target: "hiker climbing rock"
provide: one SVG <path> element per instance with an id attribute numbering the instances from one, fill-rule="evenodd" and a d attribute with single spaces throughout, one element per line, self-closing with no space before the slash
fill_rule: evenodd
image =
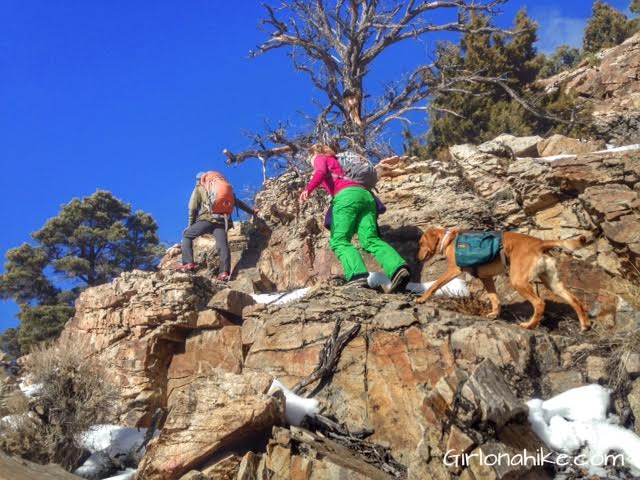
<path id="1" fill-rule="evenodd" d="M 224 176 L 216 172 L 199 172 L 196 177 L 196 183 L 189 201 L 189 216 L 188 227 L 183 231 L 182 248 L 182 264 L 176 268 L 181 271 L 193 271 L 198 267 L 193 258 L 193 240 L 201 235 L 212 233 L 215 239 L 217 251 L 220 258 L 220 269 L 217 280 L 225 282 L 229 280 L 231 264 L 227 235 L 228 228 L 234 228 L 231 216 L 234 206 L 255 217 L 258 213 L 236 197 L 231 186 Z"/>
<path id="2" fill-rule="evenodd" d="M 377 217 L 382 203 L 378 202 L 370 190 L 374 188 L 377 180 L 377 171 L 368 160 L 357 154 L 350 152 L 336 154 L 330 146 L 317 144 L 311 147 L 309 159 L 314 169 L 313 175 L 306 189 L 302 191 L 299 197 L 300 202 L 305 202 L 317 187 L 321 187 L 332 197 L 330 217 L 331 232 L 330 245 L 343 267 L 344 275 L 348 285 L 367 286 L 368 270 L 358 250 L 350 241 L 356 232 L 363 249 L 373 255 L 391 281 L 384 291 L 388 293 L 404 288 L 409 280 L 410 274 L 405 261 L 394 248 L 380 238 L 377 226 Z"/>

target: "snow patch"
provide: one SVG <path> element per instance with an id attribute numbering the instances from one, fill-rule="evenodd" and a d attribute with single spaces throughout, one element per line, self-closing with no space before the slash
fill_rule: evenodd
<path id="1" fill-rule="evenodd" d="M 319 404 L 318 400 L 311 398 L 304 398 L 295 394 L 275 378 L 267 394 L 271 394 L 278 390 L 282 391 L 286 399 L 285 412 L 285 419 L 289 425 L 300 426 L 305 416 L 313 417 L 319 413 Z"/>
<path id="2" fill-rule="evenodd" d="M 449 296 L 457 296 L 466 297 L 470 295 L 470 293 L 465 281 L 459 278 L 455 278 L 435 292 L 436 295 Z M 390 279 L 382 273 L 378 272 L 370 272 L 368 279 L 368 283 L 371 288 L 377 288 L 386 286 L 390 284 Z M 411 282 L 407 284 L 406 290 L 412 293 L 420 294 L 425 292 L 434 282 L 417 283 Z"/>
<path id="3" fill-rule="evenodd" d="M 307 287 L 284 292 L 265 294 L 251 294 L 252 298 L 258 303 L 265 304 L 282 305 L 290 303 L 303 298 L 308 294 L 311 288 Z M 439 289 L 435 294 L 445 296 L 469 297 L 470 293 L 465 281 L 459 278 L 452 280 L 444 286 Z M 384 273 L 378 272 L 369 272 L 368 285 L 372 288 L 380 288 L 390 284 L 390 280 Z M 421 283 L 411 282 L 407 284 L 406 290 L 411 293 L 420 294 L 425 292 L 434 282 L 433 281 Z"/>
<path id="4" fill-rule="evenodd" d="M 574 154 L 560 154 L 558 155 L 548 156 L 542 157 L 538 157 L 537 160 L 548 162 L 551 162 L 564 159 L 575 158 L 578 156 Z"/>
<path id="5" fill-rule="evenodd" d="M 127 468 L 126 470 L 122 472 L 115 476 L 109 477 L 102 480 L 134 480 L 137 472 L 137 469 Z"/>
<path id="6" fill-rule="evenodd" d="M 80 435 L 79 441 L 80 445 L 93 453 L 100 451 L 107 450 L 110 455 L 114 456 L 120 454 L 125 454 L 138 448 L 142 443 L 146 434 L 147 429 L 143 428 L 121 427 L 123 426 L 103 424 L 93 426 L 88 430 Z"/>
<path id="7" fill-rule="evenodd" d="M 620 146 L 618 147 L 610 145 L 607 145 L 607 149 L 595 153 L 600 153 L 604 152 L 608 153 L 613 152 L 620 152 L 627 151 L 636 150 L 640 149 L 640 144 L 630 144 L 632 145 Z"/>
<path id="8" fill-rule="evenodd" d="M 256 302 L 256 303 L 280 305 L 284 304 L 289 303 L 302 298 L 307 295 L 311 287 L 307 287 L 289 291 L 291 292 L 285 292 L 269 294 L 253 294 L 251 295 Z"/>
<path id="9" fill-rule="evenodd" d="M 43 384 L 27 384 L 23 381 L 18 384 L 20 390 L 24 395 L 30 398 L 35 396 L 39 394 L 43 387 Z"/>
<path id="10" fill-rule="evenodd" d="M 582 454 L 589 462 L 591 475 L 601 475 L 604 459 L 611 452 L 624 455 L 624 466 L 629 467 L 634 475 L 640 474 L 640 438 L 634 433 L 616 424 L 620 420 L 615 416 L 607 416 L 610 402 L 610 390 L 599 385 L 594 384 L 569 390 L 546 401 L 534 398 L 527 403 L 529 410 L 529 421 L 533 430 L 549 448 L 566 454 L 575 455 Z"/>
<path id="11" fill-rule="evenodd" d="M 612 153 L 629 151 L 640 150 L 640 144 L 630 144 L 632 145 L 619 146 L 607 145 L 607 149 L 593 152 L 590 154 Z M 545 156 L 536 158 L 536 160 L 547 162 L 551 162 L 559 160 L 572 158 L 576 158 L 578 156 L 575 154 L 559 154 L 561 155 Z M 518 158 L 524 158 L 523 156 Z"/>
<path id="12" fill-rule="evenodd" d="M 3 423 L 14 430 L 19 428 L 25 419 L 25 415 L 21 414 L 14 414 L 6 416 L 0 418 L 0 423 Z"/>
<path id="13" fill-rule="evenodd" d="M 87 478 L 98 476 L 100 472 L 104 472 L 105 465 L 105 458 L 123 456 L 138 449 L 143 442 L 147 432 L 147 428 L 135 428 L 104 424 L 93 426 L 79 436 L 78 440 L 80 445 L 91 452 L 91 456 L 79 467 L 72 473 Z M 135 478 L 136 470 L 129 468 L 108 479 L 113 480 L 127 480 Z M 154 437 L 158 436 L 160 432 L 156 430 Z M 144 448 L 139 454 L 144 455 Z"/>

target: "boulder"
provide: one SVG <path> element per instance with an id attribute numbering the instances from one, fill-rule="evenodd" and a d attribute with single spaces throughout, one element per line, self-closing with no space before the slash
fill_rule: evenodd
<path id="1" fill-rule="evenodd" d="M 255 373 L 247 373 L 240 375 L 214 370 L 209 375 L 197 378 L 190 383 L 179 388 L 174 393 L 176 399 L 170 411 L 160 436 L 148 449 L 139 468 L 139 475 L 146 480 L 176 480 L 190 470 L 198 467 L 218 453 L 239 444 L 247 446 L 259 441 L 260 437 L 270 432 L 272 427 L 283 422 L 284 404 L 282 400 L 265 394 L 273 381 L 269 375 Z"/>
<path id="2" fill-rule="evenodd" d="M 633 379 L 637 378 L 640 374 L 640 353 L 633 352 L 628 354 L 623 357 L 623 362 L 624 368 L 627 374 Z"/>
<path id="3" fill-rule="evenodd" d="M 495 365 L 489 360 L 485 360 L 476 367 L 461 391 L 462 397 L 475 404 L 479 412 L 479 421 L 483 423 L 489 422 L 498 429 L 515 419 L 520 418 L 521 423 L 528 410 L 525 404 L 516 397 Z"/>
<path id="4" fill-rule="evenodd" d="M 36 464 L 24 459 L 11 457 L 0 451 L 0 480 L 80 480 L 81 478 L 66 471 L 60 466 L 51 464 L 47 465 Z"/>
<path id="5" fill-rule="evenodd" d="M 541 137 L 536 135 L 532 136 L 519 137 L 509 134 L 502 134 L 490 141 L 480 145 L 480 150 L 487 152 L 495 145 L 502 145 L 508 147 L 516 157 L 536 157 L 539 155 L 538 148 L 538 144 L 544 139 Z"/>
<path id="6" fill-rule="evenodd" d="M 541 141 L 538 145 L 538 150 L 539 156 L 543 157 L 570 154 L 568 155 L 584 154 L 606 149 L 606 145 L 604 141 L 583 141 L 558 134 L 555 134 L 548 138 Z"/>
<path id="7" fill-rule="evenodd" d="M 176 352 L 171 359 L 167 374 L 167 405 L 172 406 L 180 389 L 198 376 L 205 376 L 217 370 L 238 374 L 242 372 L 243 357 L 241 327 L 233 324 L 219 329 L 209 330 L 196 330 L 188 335 L 185 341 L 183 352 Z"/>

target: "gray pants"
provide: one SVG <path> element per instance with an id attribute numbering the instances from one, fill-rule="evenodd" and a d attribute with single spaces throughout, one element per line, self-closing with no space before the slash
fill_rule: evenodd
<path id="1" fill-rule="evenodd" d="M 215 239 L 217 251 L 220 258 L 220 273 L 225 272 L 230 273 L 230 255 L 226 231 L 224 225 L 201 220 L 194 223 L 184 232 L 182 242 L 182 264 L 193 263 L 193 240 L 197 237 L 205 234 L 212 233 Z"/>

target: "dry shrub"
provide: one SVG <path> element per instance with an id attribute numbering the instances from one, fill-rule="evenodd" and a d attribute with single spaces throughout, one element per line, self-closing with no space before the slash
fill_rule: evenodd
<path id="1" fill-rule="evenodd" d="M 465 315 L 478 316 L 485 316 L 491 311 L 491 306 L 489 302 L 485 300 L 484 295 L 479 291 L 472 291 L 469 296 L 436 296 L 432 297 L 432 301 L 441 308 L 457 312 Z"/>
<path id="2" fill-rule="evenodd" d="M 79 435 L 93 425 L 112 421 L 116 402 L 116 389 L 106 381 L 106 369 L 98 360 L 87 355 L 87 349 L 68 340 L 60 340 L 54 344 L 44 347 L 36 347 L 28 357 L 25 367 L 31 382 L 42 386 L 36 395 L 27 402 L 16 402 L 10 421 L 0 422 L 0 448 L 8 453 L 20 456 L 41 463 L 57 463 L 69 470 L 76 468 L 85 454 L 77 441 Z"/>

